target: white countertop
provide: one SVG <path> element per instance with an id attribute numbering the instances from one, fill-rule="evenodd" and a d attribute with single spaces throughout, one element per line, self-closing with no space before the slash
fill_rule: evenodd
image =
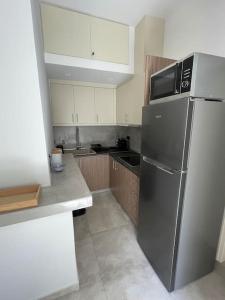
<path id="1" fill-rule="evenodd" d="M 63 162 L 65 166 L 63 172 L 52 173 L 52 184 L 50 187 L 46 187 L 42 188 L 38 206 L 32 208 L 22 209 L 18 211 L 9 212 L 0 214 L 0 227 L 14 224 L 34 219 L 45 217 L 56 214 L 88 207 L 92 206 L 92 196 L 90 191 L 81 173 L 78 165 L 76 160 L 72 154 L 63 154 Z"/>

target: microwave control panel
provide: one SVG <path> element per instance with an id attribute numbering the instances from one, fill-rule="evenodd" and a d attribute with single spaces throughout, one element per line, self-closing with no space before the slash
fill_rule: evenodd
<path id="1" fill-rule="evenodd" d="M 191 84 L 192 74 L 193 64 L 194 56 L 191 56 L 183 61 L 182 71 L 181 80 L 181 93 L 189 92 L 191 88 Z"/>

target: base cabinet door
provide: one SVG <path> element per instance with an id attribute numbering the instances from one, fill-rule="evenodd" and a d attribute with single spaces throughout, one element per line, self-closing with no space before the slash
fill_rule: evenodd
<path id="1" fill-rule="evenodd" d="M 139 195 L 139 178 L 133 173 L 127 169 L 125 167 L 125 176 L 124 176 L 126 183 L 125 188 L 126 192 L 125 193 L 126 196 L 123 201 L 123 207 L 133 222 L 137 225 L 138 221 L 138 215 Z"/>
<path id="2" fill-rule="evenodd" d="M 94 171 L 95 179 L 95 190 L 100 190 L 109 188 L 109 156 L 107 155 L 97 155 L 96 158 L 96 166 Z"/>
<path id="3" fill-rule="evenodd" d="M 132 172 L 118 162 L 114 160 L 114 159 L 110 157 L 110 187 L 113 194 L 116 199 L 122 207 L 126 212 L 136 226 L 138 222 L 138 217 L 139 195 L 139 178 Z"/>
<path id="4" fill-rule="evenodd" d="M 79 164 L 81 171 L 90 190 L 91 191 L 93 191 L 105 189 L 109 188 L 109 156 L 107 155 L 95 155 L 93 156 L 89 156 L 83 157 L 79 159 Z"/>

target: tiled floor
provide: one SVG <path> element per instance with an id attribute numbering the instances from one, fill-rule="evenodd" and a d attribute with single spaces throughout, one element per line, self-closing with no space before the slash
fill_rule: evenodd
<path id="1" fill-rule="evenodd" d="M 80 282 L 80 291 L 60 298 L 60 300 L 170 300 L 225 300 L 225 282 L 224 278 L 214 272 L 182 289 L 169 294 L 161 283 L 157 276 L 143 254 L 136 240 L 135 230 L 128 217 L 123 211 L 110 192 L 105 192 L 94 195 L 94 203 L 93 207 L 89 208 L 86 215 L 76 218 L 74 226 L 75 228 L 77 259 Z"/>

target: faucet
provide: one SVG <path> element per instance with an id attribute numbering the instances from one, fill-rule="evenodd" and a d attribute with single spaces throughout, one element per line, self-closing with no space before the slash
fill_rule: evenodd
<path id="1" fill-rule="evenodd" d="M 81 144 L 80 143 L 79 128 L 77 125 L 75 130 L 76 140 L 76 149 L 78 149 L 82 148 Z"/>

